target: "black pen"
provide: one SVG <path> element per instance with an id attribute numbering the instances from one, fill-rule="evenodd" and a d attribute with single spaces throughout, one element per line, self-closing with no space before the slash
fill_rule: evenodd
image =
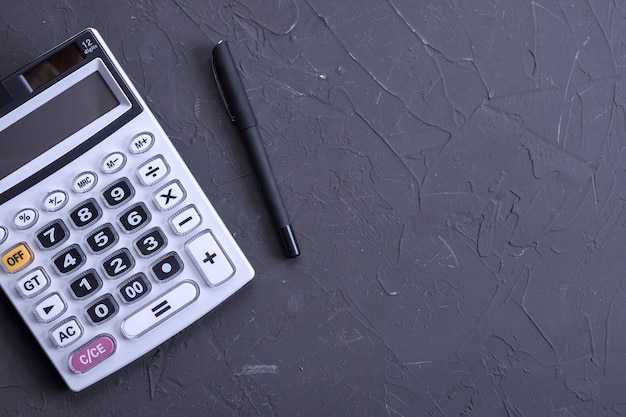
<path id="1" fill-rule="evenodd" d="M 299 247 L 283 201 L 257 127 L 257 122 L 231 53 L 226 42 L 220 41 L 214 48 L 212 52 L 212 62 L 213 72 L 222 98 L 231 119 L 239 131 L 247 147 L 254 170 L 255 170 L 275 224 L 278 228 L 286 253 L 288 257 L 297 257 L 300 253 Z"/>

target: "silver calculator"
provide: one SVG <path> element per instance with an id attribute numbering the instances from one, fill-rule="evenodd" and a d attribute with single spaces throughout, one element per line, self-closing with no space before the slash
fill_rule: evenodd
<path id="1" fill-rule="evenodd" d="M 215 308 L 252 279 L 255 272 L 185 164 L 97 31 L 88 28 L 0 82 L 0 199 L 0 285 L 70 389 L 79 391 L 97 382 L 151 350 Z"/>

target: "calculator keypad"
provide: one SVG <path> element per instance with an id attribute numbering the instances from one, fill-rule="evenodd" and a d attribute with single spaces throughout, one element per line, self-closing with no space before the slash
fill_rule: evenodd
<path id="1" fill-rule="evenodd" d="M 11 215 L 9 228 L 0 225 L 1 238 L 11 239 L 11 233 L 30 236 L 5 247 L 1 253 L 0 265 L 5 272 L 14 277 L 14 293 L 29 304 L 32 321 L 45 328 L 49 347 L 64 351 L 65 367 L 70 373 L 83 374 L 115 355 L 120 346 L 140 340 L 171 317 L 195 302 L 203 292 L 219 287 L 235 274 L 235 266 L 211 229 L 211 224 L 202 217 L 199 198 L 190 197 L 184 175 L 174 176 L 174 167 L 163 153 L 149 154 L 157 142 L 152 134 L 145 132 L 133 137 L 127 149 L 109 151 L 98 159 L 100 172 L 86 171 L 77 173 L 65 187 L 53 184 L 54 189 L 39 198 L 41 213 L 35 208 L 22 208 Z"/>

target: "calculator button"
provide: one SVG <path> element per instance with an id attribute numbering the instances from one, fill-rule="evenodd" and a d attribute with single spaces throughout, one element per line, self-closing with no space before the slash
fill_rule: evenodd
<path id="1" fill-rule="evenodd" d="M 104 251 L 114 245 L 118 240 L 118 234 L 110 223 L 107 223 L 100 227 L 94 232 L 87 236 L 86 240 L 87 246 L 92 253 L 96 254 Z"/>
<path id="2" fill-rule="evenodd" d="M 165 282 L 171 279 L 179 274 L 183 269 L 183 263 L 178 254 L 174 252 L 170 252 L 162 258 L 155 263 L 150 266 L 150 270 L 152 274 L 155 279 L 161 282 Z"/>
<path id="3" fill-rule="evenodd" d="M 4 242 L 8 236 L 8 229 L 4 226 L 0 226 L 0 244 Z"/>
<path id="4" fill-rule="evenodd" d="M 72 190 L 77 193 L 84 193 L 94 188 L 97 183 L 97 177 L 96 173 L 89 171 L 78 174 L 74 179 L 72 183 Z"/>
<path id="5" fill-rule="evenodd" d="M 67 308 L 66 304 L 62 297 L 57 293 L 53 293 L 36 304 L 34 308 L 34 312 L 37 319 L 42 322 L 49 322 L 57 318 L 65 312 Z"/>
<path id="6" fill-rule="evenodd" d="M 159 227 L 155 227 L 149 231 L 144 234 L 134 241 L 134 245 L 139 254 L 143 257 L 148 257 L 152 256 L 162 250 L 167 244 L 167 238 Z"/>
<path id="7" fill-rule="evenodd" d="M 200 225 L 202 221 L 202 218 L 196 207 L 192 205 L 184 208 L 178 212 L 173 216 L 169 220 L 170 226 L 174 232 L 178 235 L 184 235 L 190 232 Z"/>
<path id="8" fill-rule="evenodd" d="M 17 281 L 17 289 L 21 296 L 25 298 L 31 298 L 39 294 L 47 288 L 50 284 L 50 279 L 43 268 L 38 268 L 26 274 Z"/>
<path id="9" fill-rule="evenodd" d="M 214 286 L 221 284 L 234 275 L 234 268 L 231 263 L 210 231 L 206 230 L 188 241 L 185 245 L 186 250 L 201 273 L 209 285 Z"/>
<path id="10" fill-rule="evenodd" d="M 129 151 L 134 154 L 142 153 L 147 151 L 151 148 L 154 143 L 154 137 L 151 133 L 147 132 L 143 132 L 136 135 L 131 141 L 129 145 Z"/>
<path id="11" fill-rule="evenodd" d="M 115 152 L 106 156 L 103 160 L 101 164 L 101 171 L 106 174 L 110 174 L 115 173 L 121 170 L 125 166 L 126 162 L 126 157 L 123 153 L 119 152 Z"/>
<path id="12" fill-rule="evenodd" d="M 41 248 L 46 250 L 51 249 L 59 245 L 69 238 L 69 232 L 62 220 L 56 220 L 41 228 L 36 234 L 36 241 Z"/>
<path id="13" fill-rule="evenodd" d="M 1 258 L 2 265 L 7 272 L 14 273 L 22 269 L 28 265 L 34 260 L 34 256 L 29 246 L 24 242 L 23 242 L 16 245 L 4 253 Z"/>
<path id="14" fill-rule="evenodd" d="M 82 373 L 86 372 L 112 355 L 116 349 L 115 339 L 111 336 L 106 334 L 101 334 L 84 345 L 72 353 L 69 357 L 69 366 L 72 371 L 76 373 Z"/>
<path id="15" fill-rule="evenodd" d="M 122 178 L 107 187 L 102 193 L 102 197 L 105 203 L 109 208 L 113 208 L 121 205 L 126 202 L 134 196 L 135 191 L 133 187 L 127 178 Z"/>
<path id="16" fill-rule="evenodd" d="M 118 312 L 119 308 L 117 304 L 113 298 L 111 294 L 106 294 L 86 308 L 86 314 L 91 323 L 95 325 L 103 323 L 111 318 Z"/>
<path id="17" fill-rule="evenodd" d="M 193 302 L 198 298 L 199 291 L 195 283 L 188 281 L 184 281 L 169 291 L 135 312 L 128 317 L 122 322 L 121 329 L 122 333 L 129 339 L 139 337 L 164 321 Z"/>
<path id="18" fill-rule="evenodd" d="M 82 299 L 86 298 L 95 293 L 102 287 L 102 282 L 96 271 L 92 269 L 86 271 L 70 282 L 69 287 L 70 292 L 74 298 L 78 299 Z"/>
<path id="19" fill-rule="evenodd" d="M 30 228 L 37 222 L 38 218 L 38 214 L 37 210 L 31 208 L 27 208 L 19 211 L 14 217 L 13 222 L 14 227 L 21 230 Z"/>
<path id="20" fill-rule="evenodd" d="M 123 275 L 129 271 L 134 267 L 134 260 L 129 251 L 125 248 L 115 253 L 104 261 L 102 265 L 104 270 L 108 277 L 114 279 L 119 277 Z"/>
<path id="21" fill-rule="evenodd" d="M 186 192 L 178 180 L 174 180 L 158 190 L 153 195 L 153 200 L 158 209 L 162 211 L 168 210 L 173 208 L 180 204 L 186 197 Z"/>
<path id="22" fill-rule="evenodd" d="M 81 267 L 85 263 L 86 259 L 85 255 L 78 245 L 72 245 L 59 253 L 52 259 L 55 267 L 58 273 L 63 274 L 67 274 Z"/>
<path id="23" fill-rule="evenodd" d="M 71 210 L 69 216 L 76 228 L 82 229 L 88 226 L 99 219 L 102 215 L 102 211 L 97 203 L 94 199 L 90 199 L 81 203 L 75 207 Z"/>
<path id="24" fill-rule="evenodd" d="M 137 301 L 148 295 L 151 289 L 151 285 L 143 273 L 138 273 L 122 283 L 118 288 L 118 291 L 124 302 L 128 303 L 132 303 Z"/>
<path id="25" fill-rule="evenodd" d="M 154 185 L 163 179 L 169 172 L 169 166 L 165 160 L 161 155 L 152 158 L 140 166 L 137 170 L 137 177 L 142 184 L 146 186 Z"/>
<path id="26" fill-rule="evenodd" d="M 53 342 L 58 348 L 63 348 L 68 346 L 79 340 L 83 333 L 83 328 L 75 317 L 70 317 L 62 322 L 51 330 L 50 331 L 50 335 Z"/>
<path id="27" fill-rule="evenodd" d="M 143 203 L 139 203 L 134 205 L 123 213 L 118 217 L 118 221 L 122 227 L 124 231 L 128 232 L 132 232 L 139 229 L 149 222 L 151 218 L 151 214 Z"/>
<path id="28" fill-rule="evenodd" d="M 51 212 L 58 211 L 66 205 L 68 201 L 68 197 L 67 193 L 61 190 L 56 190 L 47 194 L 44 198 L 42 206 L 45 211 Z"/>

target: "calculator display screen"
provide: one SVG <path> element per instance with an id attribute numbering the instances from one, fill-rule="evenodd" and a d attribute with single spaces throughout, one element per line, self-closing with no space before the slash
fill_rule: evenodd
<path id="1" fill-rule="evenodd" d="M 1 179 L 51 148 L 116 107 L 121 104 L 110 89 L 101 75 L 96 71 L 87 76 L 75 84 L 0 132 L 0 179 Z"/>

